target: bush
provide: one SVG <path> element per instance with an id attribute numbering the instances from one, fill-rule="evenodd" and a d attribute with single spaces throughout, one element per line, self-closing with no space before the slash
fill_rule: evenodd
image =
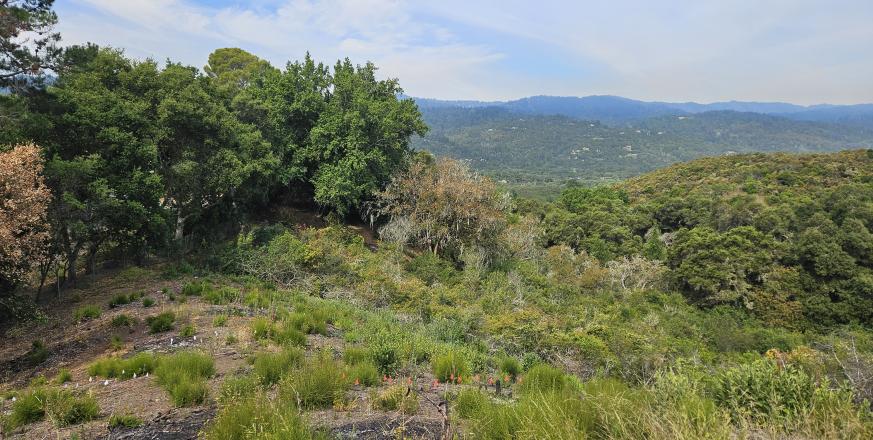
<path id="1" fill-rule="evenodd" d="M 117 294 L 109 301 L 108 306 L 111 308 L 119 307 L 120 306 L 130 304 L 131 298 L 124 294 Z"/>
<path id="2" fill-rule="evenodd" d="M 129 429 L 136 428 L 142 425 L 143 421 L 136 416 L 130 413 L 126 413 L 124 414 L 112 414 L 109 419 L 108 425 L 110 429 L 119 428 L 125 428 Z"/>
<path id="3" fill-rule="evenodd" d="M 72 381 L 72 375 L 69 369 L 63 368 L 58 371 L 55 380 L 56 384 L 63 384 Z"/>
<path id="4" fill-rule="evenodd" d="M 36 340 L 32 342 L 30 350 L 24 355 L 24 360 L 26 364 L 30 367 L 34 367 L 44 362 L 49 356 L 49 352 L 44 343 L 40 340 Z"/>
<path id="5" fill-rule="evenodd" d="M 238 290 L 230 287 L 221 287 L 223 288 L 215 289 L 211 288 L 203 292 L 203 299 L 211 304 L 218 305 L 228 304 L 239 299 L 240 293 Z"/>
<path id="6" fill-rule="evenodd" d="M 194 325 L 192 324 L 188 324 L 184 326 L 180 332 L 180 337 L 182 338 L 191 337 L 195 335 L 196 333 L 196 329 Z"/>
<path id="7" fill-rule="evenodd" d="M 398 352 L 398 345 L 395 336 L 383 331 L 376 334 L 374 338 L 370 343 L 370 350 L 373 361 L 379 369 L 382 374 L 393 374 L 400 364 L 400 356 Z"/>
<path id="8" fill-rule="evenodd" d="M 488 396 L 478 389 L 474 388 L 465 388 L 458 393 L 453 403 L 453 409 L 459 417 L 467 419 L 477 417 L 481 415 L 483 411 L 490 402 Z"/>
<path id="9" fill-rule="evenodd" d="M 135 325 L 135 319 L 126 314 L 122 313 L 114 317 L 111 322 L 111 325 L 117 327 L 129 327 Z"/>
<path id="10" fill-rule="evenodd" d="M 368 361 L 372 362 L 372 357 L 370 351 L 363 347 L 349 346 L 344 349 L 343 355 L 343 360 L 348 364 L 352 365 L 363 362 Z"/>
<path id="11" fill-rule="evenodd" d="M 102 312 L 99 306 L 93 305 L 86 305 L 80 307 L 75 310 L 74 315 L 74 319 L 78 322 L 82 322 L 93 319 L 99 318 Z"/>
<path id="12" fill-rule="evenodd" d="M 276 383 L 293 368 L 299 365 L 303 359 L 304 355 L 302 350 L 294 348 L 290 348 L 277 353 L 260 353 L 255 356 L 253 364 L 254 372 L 262 385 L 268 386 Z"/>
<path id="13" fill-rule="evenodd" d="M 296 329 L 307 334 L 316 334 L 327 335 L 327 323 L 323 313 L 315 311 L 309 313 L 297 312 L 291 313 L 285 320 Z"/>
<path id="14" fill-rule="evenodd" d="M 242 440 L 252 438 L 256 435 L 261 439 L 306 440 L 325 440 L 329 437 L 323 433 L 314 431 L 308 426 L 294 406 L 273 403 L 265 395 L 235 402 L 221 409 L 217 417 L 200 433 L 205 440 Z"/>
<path id="15" fill-rule="evenodd" d="M 716 377 L 713 387 L 713 397 L 718 405 L 728 410 L 735 421 L 750 421 L 754 423 L 779 422 L 788 422 L 796 420 L 808 412 L 811 405 L 816 386 L 811 378 L 803 372 L 789 365 L 781 368 L 769 360 L 758 360 L 749 364 L 744 364 L 724 371 Z"/>
<path id="16" fill-rule="evenodd" d="M 469 367 L 466 361 L 461 354 L 454 350 L 451 350 L 435 358 L 433 362 L 433 371 L 435 376 L 439 381 L 444 382 L 456 380 L 460 377 L 468 377 L 469 373 Z"/>
<path id="17" fill-rule="evenodd" d="M 520 386 L 520 391 L 524 393 L 539 392 L 537 393 L 550 392 L 556 392 L 564 390 L 570 383 L 563 371 L 546 364 L 539 364 L 530 369 L 526 374 L 523 382 Z"/>
<path id="18" fill-rule="evenodd" d="M 369 360 L 363 360 L 351 365 L 348 369 L 348 378 L 352 383 L 356 382 L 361 385 L 366 386 L 371 386 L 378 385 L 380 379 L 379 370 L 373 362 Z"/>
<path id="19" fill-rule="evenodd" d="M 38 421 L 48 417 L 56 426 L 61 427 L 77 424 L 95 419 L 99 412 L 99 406 L 92 395 L 76 395 L 69 391 L 61 389 L 55 389 L 35 388 L 20 396 L 13 405 L 11 413 L 7 420 L 9 427 L 14 428 Z"/>
<path id="20" fill-rule="evenodd" d="M 220 390 L 219 402 L 223 404 L 227 404 L 242 400 L 251 396 L 257 392 L 259 383 L 258 378 L 253 375 L 242 375 L 229 377 L 225 379 Z"/>
<path id="21" fill-rule="evenodd" d="M 410 415 L 415 414 L 419 408 L 419 401 L 417 393 L 409 387 L 401 385 L 394 385 L 375 394 L 372 398 L 372 404 L 374 409 L 387 410 L 391 411 L 398 410 L 405 414 Z"/>
<path id="22" fill-rule="evenodd" d="M 211 377 L 215 372 L 213 359 L 205 354 L 193 351 L 184 351 L 161 359 L 155 371 L 158 383 L 168 391 L 175 405 L 181 407 L 204 403 L 208 394 L 208 389 L 204 379 Z"/>
<path id="23" fill-rule="evenodd" d="M 143 307 L 147 308 L 151 307 L 155 304 L 155 300 L 153 298 L 149 297 L 146 297 L 142 299 L 142 303 Z"/>
<path id="24" fill-rule="evenodd" d="M 130 379 L 135 374 L 141 376 L 154 371 L 158 363 L 156 356 L 150 353 L 139 353 L 131 357 L 124 359 L 114 357 L 101 359 L 90 364 L 87 371 L 89 375 L 108 378 Z"/>
<path id="25" fill-rule="evenodd" d="M 175 314 L 170 311 L 164 312 L 157 315 L 146 318 L 146 322 L 150 328 L 150 332 L 153 334 L 164 332 L 172 330 L 175 319 Z"/>
<path id="26" fill-rule="evenodd" d="M 298 346 L 302 346 L 306 344 L 306 335 L 289 323 L 285 322 L 281 329 L 275 329 L 272 336 L 272 340 L 278 344 L 283 345 Z"/>
<path id="27" fill-rule="evenodd" d="M 196 282 L 191 282 L 184 285 L 180 293 L 185 296 L 200 296 L 209 291 L 212 290 L 212 285 L 204 281 L 194 281 Z"/>
<path id="28" fill-rule="evenodd" d="M 296 402 L 301 409 L 310 409 L 330 407 L 336 399 L 342 398 L 349 384 L 343 376 L 343 368 L 335 361 L 325 356 L 320 356 L 306 362 L 301 369 L 293 372 L 281 383 L 280 392 L 282 399 L 288 402 Z"/>
<path id="29" fill-rule="evenodd" d="M 273 323 L 266 318 L 259 317 L 252 320 L 250 325 L 252 330 L 253 337 L 257 340 L 270 339 L 274 335 L 275 331 L 275 327 Z"/>
<path id="30" fill-rule="evenodd" d="M 228 319 L 227 315 L 218 315 L 213 318 L 213 326 L 218 327 L 224 327 L 226 324 Z"/>
<path id="31" fill-rule="evenodd" d="M 519 361 L 513 357 L 509 356 L 505 356 L 500 359 L 499 366 L 500 372 L 505 375 L 509 375 L 514 382 L 522 370 L 521 365 Z"/>

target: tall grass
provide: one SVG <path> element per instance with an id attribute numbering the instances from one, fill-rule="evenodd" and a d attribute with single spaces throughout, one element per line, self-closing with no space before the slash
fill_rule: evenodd
<path id="1" fill-rule="evenodd" d="M 208 389 L 204 380 L 212 376 L 215 372 L 213 359 L 208 355 L 194 351 L 185 351 L 161 358 L 155 371 L 157 383 L 167 390 L 176 406 L 189 406 L 204 403 L 208 395 Z"/>
<path id="2" fill-rule="evenodd" d="M 341 364 L 326 356 L 321 355 L 307 361 L 299 370 L 294 371 L 281 383 L 279 394 L 284 401 L 296 404 L 303 409 L 323 408 L 330 407 L 337 399 L 342 399 L 350 384 L 344 374 L 344 370 Z"/>
<path id="3" fill-rule="evenodd" d="M 202 438 L 209 440 L 242 440 L 246 439 L 301 440 L 325 440 L 329 437 L 325 433 L 312 430 L 294 406 L 281 403 L 274 403 L 266 396 L 261 395 L 235 402 L 222 408 L 217 416 L 201 433 Z"/>

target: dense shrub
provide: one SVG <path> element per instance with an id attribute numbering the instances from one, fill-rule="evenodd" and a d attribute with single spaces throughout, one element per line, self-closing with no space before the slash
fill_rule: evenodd
<path id="1" fill-rule="evenodd" d="M 176 406 L 189 406 L 204 403 L 209 392 L 204 379 L 211 377 L 215 372 L 213 360 L 210 356 L 199 352 L 191 351 L 184 351 L 160 359 L 155 372 L 157 383 L 167 390 Z"/>
<path id="2" fill-rule="evenodd" d="M 467 362 L 461 354 L 455 350 L 450 350 L 443 354 L 436 357 L 433 361 L 433 372 L 435 376 L 439 381 L 444 382 L 461 378 L 465 378 L 469 379 L 470 368 Z"/>
<path id="3" fill-rule="evenodd" d="M 153 334 L 164 332 L 172 330 L 175 319 L 175 314 L 170 311 L 164 312 L 157 315 L 151 316 L 146 318 L 146 323 L 149 325 L 150 331 Z"/>
<path id="4" fill-rule="evenodd" d="M 153 298 L 149 297 L 145 297 L 142 299 L 142 303 L 143 307 L 147 308 L 151 307 L 155 304 L 155 300 Z"/>
<path id="5" fill-rule="evenodd" d="M 520 387 L 521 392 L 532 393 L 555 392 L 564 390 L 569 384 L 567 377 L 564 372 L 551 366 L 545 364 L 541 364 L 533 367 L 525 374 L 523 382 Z"/>
<path id="6" fill-rule="evenodd" d="M 335 400 L 342 398 L 349 384 L 347 378 L 344 377 L 344 369 L 340 364 L 326 356 L 318 356 L 317 358 L 308 360 L 301 369 L 294 371 L 281 383 L 280 396 L 284 401 L 296 403 L 303 409 L 323 408 L 331 406 Z"/>
<path id="7" fill-rule="evenodd" d="M 378 385 L 380 378 L 379 368 L 370 360 L 362 360 L 353 364 L 348 367 L 348 378 L 353 383 L 357 383 L 364 386 L 371 386 Z"/>
<path id="8" fill-rule="evenodd" d="M 713 387 L 713 397 L 719 406 L 725 407 L 736 421 L 751 421 L 755 423 L 777 423 L 794 421 L 805 414 L 811 406 L 816 387 L 812 379 L 805 373 L 789 365 L 784 367 L 768 360 L 761 360 L 737 366 L 724 371 L 716 377 Z"/>
<path id="9" fill-rule="evenodd" d="M 403 413 L 409 415 L 415 414 L 419 408 L 419 400 L 417 392 L 406 386 L 402 385 L 395 385 L 374 393 L 371 399 L 372 403 L 374 409 L 395 411 L 393 410 L 399 410 Z"/>
<path id="10" fill-rule="evenodd" d="M 268 386 L 276 383 L 290 371 L 301 363 L 304 357 L 303 351 L 296 348 L 287 348 L 280 352 L 276 353 L 260 353 L 255 356 L 253 362 L 254 373 L 258 378 L 262 385 Z"/>
<path id="11" fill-rule="evenodd" d="M 500 359 L 499 364 L 499 369 L 502 374 L 510 376 L 511 380 L 515 381 L 517 377 L 522 371 L 521 363 L 515 358 L 510 356 L 505 356 Z"/>
<path id="12" fill-rule="evenodd" d="M 129 413 L 125 413 L 121 414 L 112 414 L 109 419 L 108 425 L 110 429 L 117 428 L 125 428 L 129 429 L 136 428 L 142 425 L 143 421 L 138 417 L 133 414 Z"/>
<path id="13" fill-rule="evenodd" d="M 74 319 L 79 322 L 85 321 L 98 318 L 101 314 L 101 310 L 99 306 L 93 305 L 86 305 L 80 307 L 75 310 L 74 315 Z"/>
<path id="14" fill-rule="evenodd" d="M 108 306 L 111 308 L 120 307 L 118 306 L 126 305 L 131 303 L 131 297 L 125 294 L 117 294 L 109 301 Z"/>
<path id="15" fill-rule="evenodd" d="M 220 410 L 217 417 L 202 431 L 202 437 L 207 440 L 242 440 L 254 437 L 253 433 L 257 433 L 257 438 L 263 439 L 304 440 L 325 440 L 329 437 L 324 433 L 312 430 L 307 424 L 293 405 L 283 404 L 275 404 L 265 396 L 258 396 L 233 402 Z"/>

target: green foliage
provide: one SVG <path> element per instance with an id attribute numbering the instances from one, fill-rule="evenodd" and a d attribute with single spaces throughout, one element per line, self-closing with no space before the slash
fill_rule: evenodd
<path id="1" fill-rule="evenodd" d="M 29 366 L 32 367 L 36 366 L 44 362 L 50 354 L 43 341 L 39 340 L 34 340 L 31 345 L 31 348 L 25 353 L 24 358 L 25 363 Z"/>
<path id="2" fill-rule="evenodd" d="M 191 337 L 195 335 L 196 333 L 196 329 L 194 325 L 192 324 L 188 324 L 184 326 L 180 332 L 179 336 L 182 338 Z"/>
<path id="3" fill-rule="evenodd" d="M 122 313 L 113 317 L 112 322 L 111 320 L 111 325 L 115 327 L 129 327 L 133 326 L 136 322 L 136 320 L 130 316 L 126 314 Z"/>
<path id="4" fill-rule="evenodd" d="M 241 401 L 252 396 L 258 391 L 259 379 L 254 375 L 240 375 L 226 378 L 222 384 L 218 398 L 220 403 L 225 404 L 231 404 L 235 402 Z"/>
<path id="5" fill-rule="evenodd" d="M 806 415 L 811 406 L 816 386 L 811 378 L 805 373 L 790 366 L 782 367 L 767 359 L 748 364 L 744 364 L 727 370 L 716 377 L 713 386 L 713 397 L 717 404 L 727 409 L 736 421 L 750 421 L 754 423 L 779 423 L 792 422 Z"/>
<path id="6" fill-rule="evenodd" d="M 280 352 L 274 353 L 265 352 L 255 355 L 253 362 L 253 371 L 262 385 L 269 386 L 277 383 L 291 370 L 302 363 L 304 355 L 302 350 L 295 348 L 286 348 Z"/>
<path id="7" fill-rule="evenodd" d="M 141 376 L 154 371 L 159 361 L 154 354 L 144 352 L 124 359 L 116 357 L 112 357 L 100 359 L 90 364 L 87 371 L 89 375 L 110 378 L 131 379 L 134 374 Z"/>
<path id="8" fill-rule="evenodd" d="M 398 342 L 395 337 L 388 333 L 383 331 L 376 334 L 369 346 L 372 359 L 382 374 L 393 374 L 400 364 L 400 354 L 398 348 Z"/>
<path id="9" fill-rule="evenodd" d="M 374 393 L 371 400 L 374 409 L 383 410 L 394 411 L 398 410 L 404 414 L 409 415 L 415 414 L 419 408 L 419 400 L 417 392 L 406 386 L 400 385 L 395 385 Z"/>
<path id="10" fill-rule="evenodd" d="M 468 362 L 458 350 L 449 350 L 443 354 L 437 356 L 432 362 L 434 376 L 441 382 L 453 381 L 459 378 L 469 381 L 470 368 Z"/>
<path id="11" fill-rule="evenodd" d="M 129 413 L 117 414 L 113 413 L 109 419 L 108 425 L 110 429 L 122 428 L 131 429 L 141 426 L 143 422 L 140 418 L 133 414 Z"/>
<path id="12" fill-rule="evenodd" d="M 175 319 L 175 315 L 172 311 L 167 311 L 156 315 L 145 318 L 152 334 L 164 332 L 172 330 Z"/>
<path id="13" fill-rule="evenodd" d="M 524 393 L 535 393 L 560 392 L 568 388 L 570 384 L 564 372 L 546 364 L 541 364 L 533 367 L 525 374 L 523 382 L 520 386 L 520 390 Z"/>
<path id="14" fill-rule="evenodd" d="M 271 439 L 304 440 L 325 440 L 329 437 L 323 433 L 312 430 L 303 419 L 297 409 L 292 405 L 271 402 L 266 396 L 257 396 L 236 401 L 220 409 L 217 417 L 200 433 L 205 440 L 241 440 L 250 438 L 253 432 L 258 433 L 258 438 Z"/>
<path id="15" fill-rule="evenodd" d="M 181 407 L 201 404 L 205 402 L 208 394 L 208 388 L 204 380 L 213 376 L 215 372 L 214 363 L 212 357 L 196 351 L 183 351 L 160 359 L 155 372 L 157 383 L 166 389 L 170 395 L 175 405 Z"/>
<path id="16" fill-rule="evenodd" d="M 155 304 L 155 300 L 153 298 L 149 297 L 145 297 L 142 299 L 142 303 L 143 307 L 147 308 L 151 307 Z"/>
<path id="17" fill-rule="evenodd" d="M 218 327 L 223 327 L 227 324 L 228 316 L 223 314 L 222 314 L 220 315 L 216 315 L 213 319 L 213 326 Z"/>
<path id="18" fill-rule="evenodd" d="M 74 312 L 74 318 L 77 322 L 81 322 L 93 319 L 99 318 L 102 312 L 99 306 L 93 305 L 87 305 L 77 308 Z"/>
<path id="19" fill-rule="evenodd" d="M 457 271 L 452 263 L 433 254 L 434 253 L 424 252 L 411 260 L 405 265 L 405 269 L 416 276 L 429 285 L 431 285 L 438 282 L 442 284 L 451 286 L 456 284 L 461 280 L 460 273 Z"/>
<path id="20" fill-rule="evenodd" d="M 72 374 L 69 369 L 61 368 L 58 372 L 55 379 L 55 384 L 64 384 L 72 380 Z"/>
<path id="21" fill-rule="evenodd" d="M 341 399 L 349 385 L 348 380 L 344 376 L 344 369 L 340 364 L 326 356 L 319 356 L 314 359 L 307 360 L 300 369 L 292 372 L 281 382 L 279 394 L 282 399 L 287 402 L 296 403 L 301 409 L 309 409 L 330 407 L 336 399 Z"/>
<path id="22" fill-rule="evenodd" d="M 117 294 L 110 300 L 108 304 L 109 308 L 113 308 L 129 304 L 134 299 L 130 298 L 135 295 L 131 294 L 129 297 L 127 294 Z"/>
<path id="23" fill-rule="evenodd" d="M 357 383 L 363 386 L 373 386 L 378 385 L 381 377 L 378 367 L 370 360 L 361 360 L 349 365 L 347 376 L 352 383 Z"/>
<path id="24" fill-rule="evenodd" d="M 352 365 L 364 362 L 372 361 L 372 356 L 370 350 L 364 347 L 356 346 L 346 346 L 343 353 L 343 359 L 346 364 Z"/>
<path id="25" fill-rule="evenodd" d="M 514 382 L 522 370 L 521 363 L 515 358 L 510 356 L 504 356 L 500 358 L 499 365 L 499 371 L 504 374 L 510 376 Z"/>
<path id="26" fill-rule="evenodd" d="M 94 397 L 89 394 L 78 395 L 64 389 L 42 388 L 35 388 L 21 395 L 12 406 L 12 412 L 7 421 L 9 427 L 14 428 L 35 422 L 47 417 L 58 427 L 63 427 L 89 421 L 95 419 L 99 412 L 99 407 Z"/>

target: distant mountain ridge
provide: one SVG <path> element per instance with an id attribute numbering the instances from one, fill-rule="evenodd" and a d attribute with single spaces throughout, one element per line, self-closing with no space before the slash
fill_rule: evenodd
<path id="1" fill-rule="evenodd" d="M 568 97 L 539 95 L 508 101 L 486 101 L 464 100 L 449 101 L 424 98 L 414 98 L 422 109 L 445 108 L 445 107 L 466 108 L 497 107 L 521 114 L 542 115 L 558 115 L 585 120 L 594 120 L 613 125 L 634 122 L 653 117 L 701 113 L 711 111 L 726 111 L 747 112 L 778 116 L 801 121 L 824 122 L 857 126 L 873 129 L 873 104 L 843 105 L 823 104 L 808 106 L 779 102 L 761 102 L 729 101 L 704 104 L 692 102 L 679 103 L 642 101 L 612 95 L 596 95 L 581 97 Z"/>

